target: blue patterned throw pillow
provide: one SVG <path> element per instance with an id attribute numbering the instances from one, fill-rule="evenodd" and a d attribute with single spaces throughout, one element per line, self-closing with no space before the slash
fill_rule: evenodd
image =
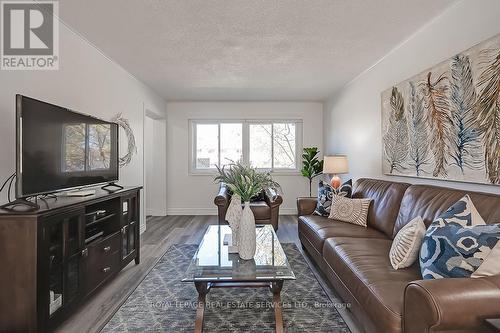
<path id="1" fill-rule="evenodd" d="M 338 190 L 333 189 L 330 185 L 322 181 L 319 182 L 316 211 L 315 209 L 314 214 L 326 217 L 330 216 L 330 209 L 332 201 L 333 195 L 337 194 L 346 197 L 351 198 L 352 194 L 352 180 L 350 179 L 341 185 Z"/>
<path id="2" fill-rule="evenodd" d="M 500 224 L 486 224 L 479 214 L 468 195 L 466 195 L 433 222 L 427 230 L 420 252 L 420 265 L 422 278 L 427 279 L 469 277 L 476 271 L 495 246 L 500 238 Z"/>

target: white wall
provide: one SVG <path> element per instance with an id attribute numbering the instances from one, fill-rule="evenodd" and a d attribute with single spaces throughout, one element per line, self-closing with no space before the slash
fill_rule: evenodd
<path id="1" fill-rule="evenodd" d="M 324 140 L 327 153 L 342 153 L 348 155 L 350 166 L 350 176 L 354 178 L 370 177 L 417 183 L 430 183 L 443 186 L 456 187 L 496 193 L 500 193 L 500 186 L 470 184 L 453 182 L 426 180 L 416 178 L 383 176 L 381 168 L 382 161 L 381 130 L 381 92 L 395 84 L 423 71 L 482 41 L 500 33 L 500 0 L 464 0 L 451 7 L 441 15 L 431 21 L 407 40 L 393 50 L 376 64 L 367 70 L 333 96 L 325 105 Z"/>
<path id="2" fill-rule="evenodd" d="M 213 181 L 213 176 L 189 174 L 189 120 L 198 119 L 303 119 L 303 147 L 316 146 L 322 151 L 323 107 L 322 103 L 278 102 L 173 102 L 167 104 L 167 182 L 168 186 L 167 199 L 168 215 L 185 214 L 189 215 L 202 214 L 216 214 L 216 209 L 213 200 L 219 187 Z M 292 175 L 273 176 L 280 183 L 284 192 L 284 202 L 280 209 L 281 213 L 292 214 L 296 212 L 296 196 L 308 196 L 308 181 L 298 174 Z M 313 184 L 313 188 L 318 186 Z"/>
<path id="3" fill-rule="evenodd" d="M 64 25 L 60 23 L 60 69 L 56 71 L 0 71 L 0 131 L 1 135 L 0 148 L 0 179 L 4 179 L 15 171 L 15 94 L 21 94 L 107 119 L 120 112 L 129 120 L 134 131 L 138 150 L 130 165 L 120 170 L 120 185 L 143 185 L 143 133 L 144 111 L 145 107 L 163 114 L 165 110 L 165 102 L 159 95 L 134 78 L 126 71 L 107 58 L 87 42 Z M 4 193 L 0 198 L 0 202 L 6 202 L 6 197 Z M 145 229 L 145 218 L 141 222 L 141 230 Z"/>

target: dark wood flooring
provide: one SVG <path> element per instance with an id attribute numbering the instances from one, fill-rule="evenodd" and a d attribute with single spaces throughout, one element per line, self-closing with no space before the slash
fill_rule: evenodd
<path id="1" fill-rule="evenodd" d="M 217 224 L 217 216 L 169 216 L 167 217 L 149 217 L 147 221 L 147 228 L 141 237 L 141 264 L 135 265 L 132 261 L 116 278 L 105 285 L 71 317 L 58 328 L 57 332 L 99 332 L 114 314 L 172 244 L 199 244 L 207 226 L 211 224 Z M 294 243 L 302 250 L 297 233 L 297 216 L 280 216 L 280 223 L 277 235 L 282 243 Z M 334 291 L 329 285 L 323 275 L 317 270 L 305 254 L 306 259 L 309 263 L 321 284 L 332 300 L 337 299 Z M 353 333 L 360 332 L 347 309 L 338 309 Z"/>

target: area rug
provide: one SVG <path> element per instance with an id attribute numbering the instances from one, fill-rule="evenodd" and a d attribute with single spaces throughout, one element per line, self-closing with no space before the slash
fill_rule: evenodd
<path id="1" fill-rule="evenodd" d="M 197 248 L 197 245 L 173 245 L 166 253 L 106 325 L 101 332 L 193 332 L 197 302 L 197 293 L 193 283 L 180 282 Z M 295 244 L 282 244 L 297 280 L 285 281 L 281 295 L 283 304 L 283 318 L 286 332 L 350 332 L 337 310 L 341 303 L 332 302 L 322 288 Z M 205 313 L 204 332 L 274 332 L 275 322 L 271 291 L 266 288 L 217 288 L 210 291 L 207 297 L 207 307 Z"/>

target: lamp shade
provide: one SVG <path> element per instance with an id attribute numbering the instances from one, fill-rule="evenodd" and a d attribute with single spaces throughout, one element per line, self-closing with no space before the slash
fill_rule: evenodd
<path id="1" fill-rule="evenodd" d="M 348 163 L 347 156 L 343 155 L 336 155 L 332 156 L 324 156 L 323 173 L 326 174 L 341 174 L 348 173 Z"/>

